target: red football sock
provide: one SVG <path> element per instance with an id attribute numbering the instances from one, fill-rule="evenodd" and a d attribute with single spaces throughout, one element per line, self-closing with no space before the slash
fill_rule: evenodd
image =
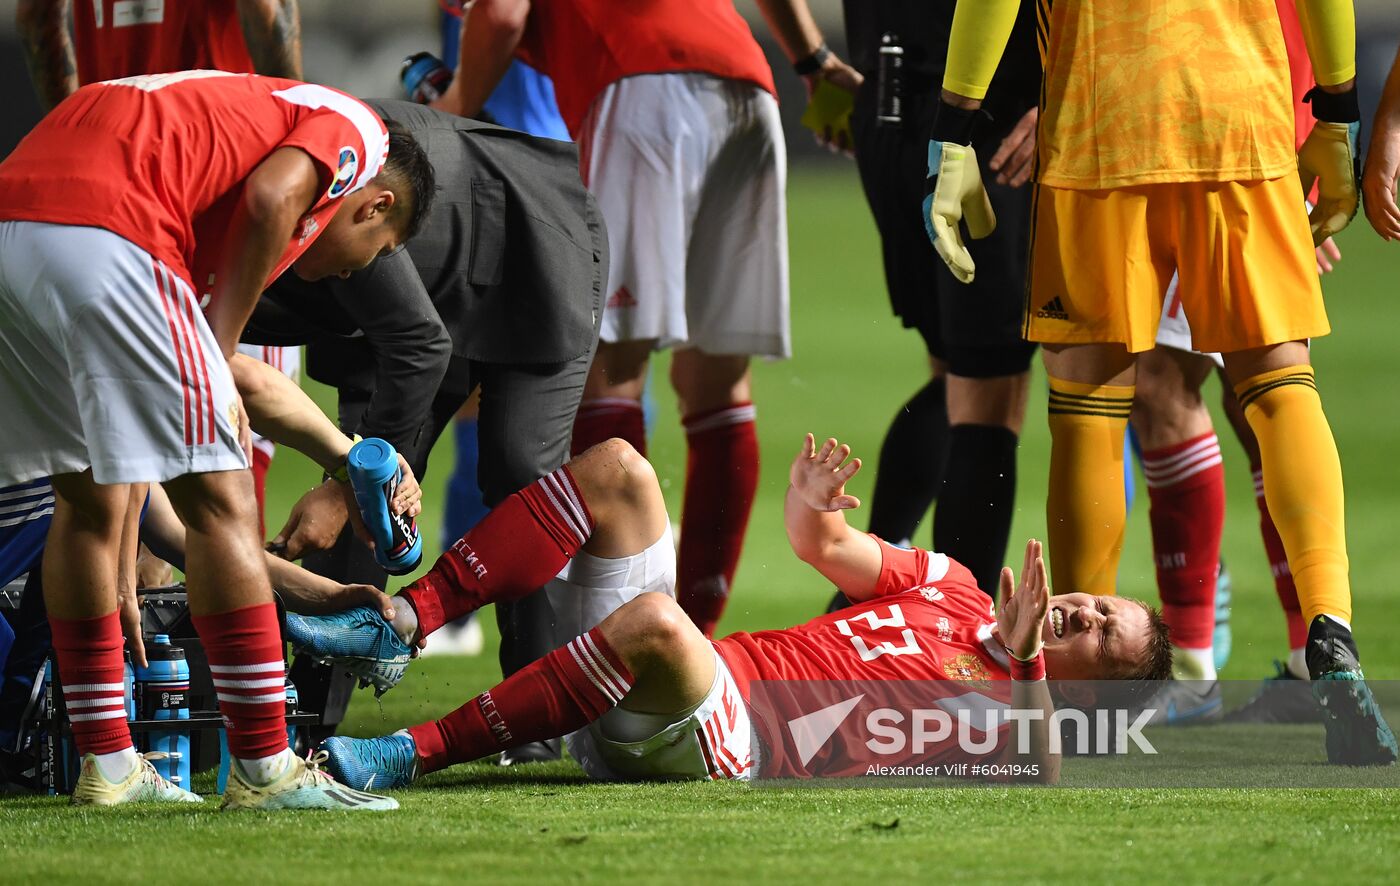
<path id="1" fill-rule="evenodd" d="M 106 754 L 113 753 L 134 746 L 128 726 L 124 690 L 123 638 L 118 615 L 114 612 L 100 617 L 71 620 L 49 616 L 53 646 L 67 711 L 79 753 Z"/>
<path id="2" fill-rule="evenodd" d="M 425 773 L 525 744 L 566 735 L 590 723 L 619 703 L 632 687 L 633 677 L 597 627 L 505 679 L 447 716 L 409 729 Z"/>
<path id="3" fill-rule="evenodd" d="M 755 426 L 755 408 L 750 402 L 685 417 L 683 424 L 687 432 L 688 456 L 677 571 L 678 603 L 707 637 L 712 634 L 728 600 L 754 500 L 759 476 L 759 452 Z"/>
<path id="4" fill-rule="evenodd" d="M 1163 617 L 1170 627 L 1173 644 L 1186 649 L 1208 649 L 1212 646 L 1215 618 L 1214 606 L 1224 515 L 1224 477 L 1218 441 L 1213 431 L 1176 445 L 1142 453 L 1142 461 L 1150 503 L 1150 521 Z"/>
<path id="5" fill-rule="evenodd" d="M 571 445 L 571 455 L 578 455 L 590 448 L 611 438 L 620 438 L 631 444 L 636 451 L 646 457 L 646 434 L 643 410 L 639 401 L 623 398 L 597 398 L 583 401 L 580 405 L 575 420 Z"/>
<path id="6" fill-rule="evenodd" d="M 1290 650 L 1304 648 L 1308 631 L 1282 541 L 1271 517 L 1265 499 L 1262 467 L 1253 466 L 1253 473 L 1256 501 L 1260 514 L 1260 529 L 1266 553 L 1274 580 L 1276 592 L 1285 616 Z"/>
<path id="7" fill-rule="evenodd" d="M 275 604 L 270 602 L 214 615 L 193 616 L 192 620 L 205 649 L 225 726 L 230 756 L 241 759 L 256 759 L 275 755 L 287 748 L 283 648 Z"/>
<path id="8" fill-rule="evenodd" d="M 438 628 L 489 603 L 516 599 L 543 587 L 574 556 L 592 534 L 595 524 L 567 466 L 562 467 L 507 498 L 439 558 L 427 574 L 399 593 L 413 604 L 421 633 L 426 636 Z"/>

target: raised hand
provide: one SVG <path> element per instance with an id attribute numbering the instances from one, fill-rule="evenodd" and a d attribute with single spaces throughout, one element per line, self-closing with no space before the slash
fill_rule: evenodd
<path id="1" fill-rule="evenodd" d="M 997 627 L 1003 643 L 1015 658 L 1025 661 L 1034 658 L 1043 645 L 1043 625 L 1046 617 L 1050 595 L 1041 542 L 1032 538 L 1026 545 L 1020 582 L 1016 582 L 1013 572 L 1009 567 L 1002 569 L 1000 580 L 1000 607 Z"/>
<path id="2" fill-rule="evenodd" d="M 815 510 L 829 512 L 860 507 L 860 499 L 845 493 L 844 486 L 861 468 L 860 458 L 848 459 L 851 452 L 849 445 L 841 444 L 834 438 L 828 438 L 818 452 L 812 433 L 807 433 L 801 450 L 790 468 L 790 483 L 805 505 Z"/>

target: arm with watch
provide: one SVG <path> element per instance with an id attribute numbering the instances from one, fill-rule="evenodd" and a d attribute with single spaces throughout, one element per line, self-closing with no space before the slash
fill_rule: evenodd
<path id="1" fill-rule="evenodd" d="M 346 436 L 327 418 L 302 389 L 275 368 L 238 353 L 228 362 L 254 429 L 267 438 L 302 452 L 323 468 L 326 482 L 312 490 L 297 503 L 286 525 L 271 546 L 286 559 L 297 559 L 315 544 L 333 545 L 348 518 L 360 538 L 368 540 L 350 487 L 345 458 L 356 440 Z M 421 489 L 403 456 L 398 457 L 404 474 L 391 505 L 394 513 L 416 516 L 421 509 Z"/>
<path id="2" fill-rule="evenodd" d="M 804 80 L 810 103 L 802 119 L 802 124 L 812 130 L 819 143 L 849 153 L 854 148 L 850 125 L 850 113 L 855 93 L 863 81 L 862 75 L 838 57 L 827 45 L 805 0 L 758 0 L 758 6 L 769 28 L 793 67 L 794 72 Z"/>

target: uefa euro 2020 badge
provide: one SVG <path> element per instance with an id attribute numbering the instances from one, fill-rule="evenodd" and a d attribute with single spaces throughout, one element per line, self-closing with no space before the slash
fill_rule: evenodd
<path id="1" fill-rule="evenodd" d="M 352 146 L 343 146 L 339 151 L 336 174 L 326 196 L 330 199 L 335 199 L 347 192 L 350 188 L 358 171 L 359 162 L 357 153 Z"/>

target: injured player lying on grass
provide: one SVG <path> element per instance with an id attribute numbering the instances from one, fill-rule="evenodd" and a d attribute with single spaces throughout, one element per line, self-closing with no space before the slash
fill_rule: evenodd
<path id="1" fill-rule="evenodd" d="M 566 735 L 570 751 L 591 777 L 616 779 L 750 778 L 754 770 L 748 702 L 752 683 L 764 680 L 948 681 L 970 667 L 983 679 L 1013 680 L 1009 694 L 1013 707 L 1044 710 L 1046 721 L 1017 720 L 999 733 L 1001 759 L 1039 763 L 1040 780 L 1056 779 L 1059 759 L 1049 753 L 1047 722 L 1052 702 L 1045 674 L 1056 680 L 1165 679 L 1171 671 L 1165 625 L 1154 610 L 1133 600 L 1075 594 L 1050 597 L 1040 543 L 1029 542 L 1018 586 L 1010 568 L 1002 572 L 1000 618 L 965 567 L 940 554 L 897 547 L 847 526 L 843 511 L 860 505 L 843 487 L 861 464 L 833 439 L 817 450 L 810 434 L 792 466 L 785 506 L 786 529 L 794 552 L 842 590 L 855 605 L 784 630 L 737 633 L 712 643 L 693 625 L 673 599 L 675 553 L 662 495 L 649 463 L 621 439 L 601 443 L 507 500 L 441 557 L 428 574 L 400 592 L 392 625 L 368 608 L 322 617 L 288 617 L 287 628 L 296 648 L 347 667 L 385 689 L 401 678 L 413 646 L 447 623 L 496 600 L 511 599 L 546 585 L 562 646 L 446 716 L 378 739 L 330 738 L 322 745 L 334 776 L 357 788 L 402 786 L 424 774 L 503 751 L 517 744 Z M 1012 755 L 1024 728 L 1031 753 Z M 765 747 L 788 739 L 760 732 Z"/>

